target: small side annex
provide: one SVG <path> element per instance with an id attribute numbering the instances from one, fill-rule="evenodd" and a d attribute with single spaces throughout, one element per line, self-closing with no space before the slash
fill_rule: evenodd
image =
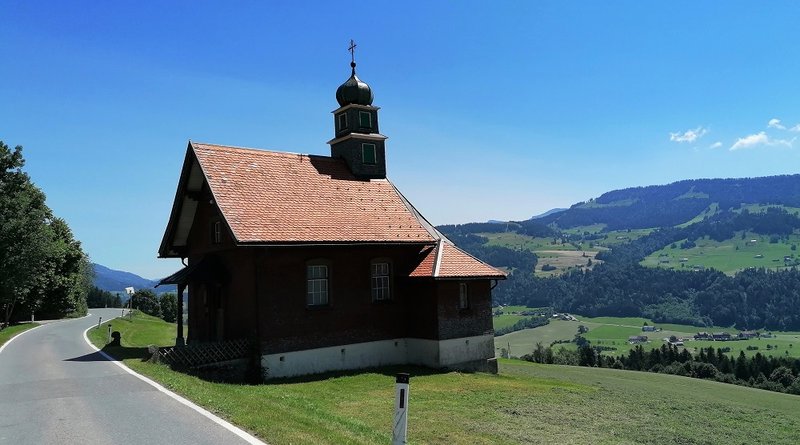
<path id="1" fill-rule="evenodd" d="M 338 109 L 334 111 L 335 134 L 329 157 L 189 142 L 170 218 L 159 250 L 159 258 L 182 258 L 187 266 L 161 282 L 178 284 L 180 291 L 188 289 L 188 344 L 249 338 L 260 341 L 262 360 L 270 378 L 397 364 L 417 364 L 437 368 L 495 371 L 490 289 L 506 274 L 462 251 L 426 221 L 386 177 L 385 137 L 378 132 L 378 118 L 369 87 L 357 78 L 354 63 L 352 75 L 337 91 Z M 184 344 L 180 328 L 176 344 Z"/>

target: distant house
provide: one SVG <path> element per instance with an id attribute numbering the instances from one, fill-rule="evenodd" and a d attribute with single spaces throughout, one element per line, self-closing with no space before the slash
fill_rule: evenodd
<path id="1" fill-rule="evenodd" d="M 707 332 L 699 332 L 692 337 L 696 340 L 707 340 L 712 338 L 712 335 Z"/>
<path id="2" fill-rule="evenodd" d="M 714 341 L 729 341 L 731 340 L 731 336 L 729 333 L 725 332 L 720 332 L 722 333 L 714 333 L 712 336 Z"/>
<path id="3" fill-rule="evenodd" d="M 741 339 L 750 339 L 759 337 L 759 332 L 755 331 L 743 331 L 738 334 L 738 338 Z"/>
<path id="4" fill-rule="evenodd" d="M 638 344 L 645 343 L 648 341 L 648 337 L 643 335 L 638 335 L 636 336 L 630 336 L 628 340 L 630 344 Z"/>
<path id="5" fill-rule="evenodd" d="M 642 329 L 643 332 L 654 332 L 656 331 L 656 327 L 655 326 L 651 326 L 647 325 L 649 326 L 643 326 Z"/>

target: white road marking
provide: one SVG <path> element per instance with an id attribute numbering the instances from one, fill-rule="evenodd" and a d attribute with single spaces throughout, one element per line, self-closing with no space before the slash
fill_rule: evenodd
<path id="1" fill-rule="evenodd" d="M 123 364 L 99 349 L 89 341 L 87 334 L 88 330 L 95 327 L 91 326 L 84 331 L 83 336 L 87 344 L 109 361 L 118 366 L 126 372 L 134 376 L 148 384 L 182 404 L 188 407 L 233 433 L 244 440 L 248 443 L 254 445 L 269 445 L 236 426 L 183 397 L 167 389 L 158 383 L 148 378 L 137 373 Z"/>
<path id="2" fill-rule="evenodd" d="M 39 325 L 32 328 L 22 332 L 12 337 L 5 343 L 1 346 L 0 347 L 0 353 L 4 352 L 3 351 L 11 342 L 24 334 L 25 334 L 43 326 L 44 325 Z"/>

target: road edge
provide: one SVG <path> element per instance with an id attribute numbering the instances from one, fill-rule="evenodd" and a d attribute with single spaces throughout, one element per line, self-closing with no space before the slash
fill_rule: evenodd
<path id="1" fill-rule="evenodd" d="M 35 330 L 43 326 L 45 326 L 41 324 L 38 325 L 30 329 L 25 330 L 17 334 L 10 338 L 2 345 L 0 345 L 0 353 L 2 353 L 5 348 L 13 341 L 23 335 L 27 333 Z"/>
<path id="2" fill-rule="evenodd" d="M 87 312 L 85 316 L 77 318 L 71 319 L 64 319 L 53 321 L 49 323 L 44 323 L 38 322 L 37 326 L 27 330 L 21 332 L 10 338 L 2 345 L 0 345 L 0 353 L 2 353 L 5 348 L 14 340 L 24 334 L 44 326 L 48 324 L 66 321 L 77 320 L 91 316 L 92 314 Z"/>
<path id="3" fill-rule="evenodd" d="M 195 411 L 222 427 L 226 429 L 252 445 L 269 445 L 249 433 L 212 413 L 204 408 L 185 398 L 169 390 L 157 382 L 134 371 L 122 363 L 98 348 L 89 340 L 86 333 L 95 326 L 89 326 L 83 333 L 83 337 L 86 343 L 93 349 L 98 352 L 107 360 L 118 366 L 129 374 L 134 376 L 175 400 Z M 28 332 L 35 329 L 34 328 L 24 332 Z"/>

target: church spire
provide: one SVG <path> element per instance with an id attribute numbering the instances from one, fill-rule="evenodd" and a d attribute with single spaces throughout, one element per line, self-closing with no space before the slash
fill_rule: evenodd
<path id="1" fill-rule="evenodd" d="M 340 108 L 334 111 L 335 138 L 328 142 L 331 146 L 331 153 L 332 157 L 344 158 L 354 175 L 366 179 L 386 177 L 385 154 L 385 142 L 386 137 L 379 133 L 378 124 L 378 107 L 371 106 L 374 98 L 371 88 L 357 77 L 355 70 L 355 49 L 357 45 L 351 40 L 348 50 L 351 54 L 351 77 L 336 90 L 336 98 Z"/>
<path id="2" fill-rule="evenodd" d="M 368 106 L 372 104 L 374 97 L 371 88 L 357 77 L 355 68 L 356 64 L 354 56 L 356 45 L 354 41 L 350 39 L 350 45 L 348 49 L 351 54 L 351 77 L 338 88 L 336 94 L 336 98 L 339 105 L 343 107 L 350 104 L 366 105 Z"/>

